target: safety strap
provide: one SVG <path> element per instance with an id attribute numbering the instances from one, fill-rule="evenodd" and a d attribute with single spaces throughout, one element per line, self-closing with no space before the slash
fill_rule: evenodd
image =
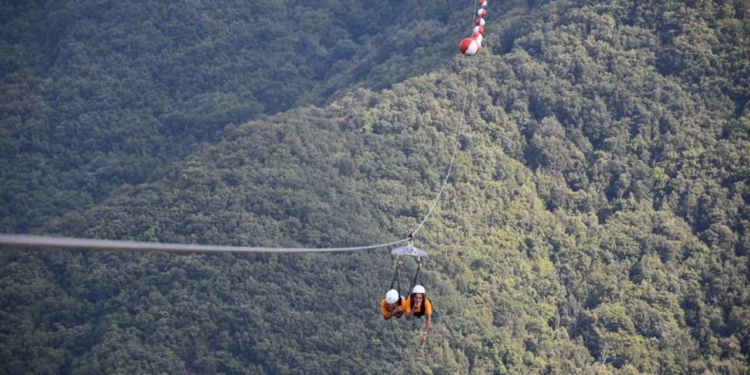
<path id="1" fill-rule="evenodd" d="M 421 258 L 418 257 L 417 260 L 418 266 L 411 286 L 408 293 L 411 294 L 413 290 L 413 289 L 417 284 L 420 271 L 422 263 Z"/>
<path id="2" fill-rule="evenodd" d="M 398 292 L 400 297 L 401 295 L 400 291 L 399 272 L 402 265 L 402 261 L 400 256 L 397 256 L 397 263 L 394 274 L 389 290 L 394 289 L 394 285 L 396 285 L 396 289 Z"/>

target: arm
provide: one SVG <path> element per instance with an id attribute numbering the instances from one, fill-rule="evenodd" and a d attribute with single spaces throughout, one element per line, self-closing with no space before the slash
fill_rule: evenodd
<path id="1" fill-rule="evenodd" d="M 427 319 L 426 320 L 425 326 L 423 332 L 423 336 L 425 336 L 428 334 L 431 327 L 431 313 L 430 315 L 426 315 Z"/>
<path id="2" fill-rule="evenodd" d="M 411 320 L 412 316 L 413 316 L 413 312 L 410 307 L 410 302 L 411 304 L 410 298 L 412 297 L 408 297 L 404 300 L 403 305 L 406 309 L 404 316 L 406 320 Z"/>
<path id="3" fill-rule="evenodd" d="M 393 317 L 393 314 L 392 314 L 388 311 L 386 307 L 385 300 L 382 300 L 381 303 L 381 314 L 385 320 L 388 320 Z"/>
<path id="4" fill-rule="evenodd" d="M 381 313 L 384 319 L 387 320 L 391 319 L 396 313 L 400 311 L 399 307 L 392 312 L 387 309 L 386 305 L 385 300 L 381 300 Z"/>
<path id="5" fill-rule="evenodd" d="M 427 318 L 426 321 L 425 325 L 421 338 L 421 342 L 423 343 L 427 340 L 427 336 L 431 327 L 431 321 L 432 309 L 430 301 L 426 299 L 425 302 L 425 314 Z"/>

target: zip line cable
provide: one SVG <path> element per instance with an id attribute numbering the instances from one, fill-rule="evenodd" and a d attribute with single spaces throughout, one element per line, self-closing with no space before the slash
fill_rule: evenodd
<path id="1" fill-rule="evenodd" d="M 111 250 L 144 251 L 195 252 L 216 253 L 313 253 L 358 251 L 389 247 L 412 241 L 414 236 L 426 222 L 439 202 L 446 187 L 452 171 L 459 148 L 459 142 L 465 118 L 466 105 L 469 93 L 467 76 L 464 82 L 464 96 L 461 111 L 461 117 L 456 135 L 451 159 L 448 170 L 436 197 L 426 215 L 416 228 L 411 232 L 408 238 L 388 243 L 351 247 L 311 248 L 288 248 L 208 245 L 133 241 L 92 239 L 0 233 L 0 247 L 68 248 L 74 249 Z M 453 21 L 457 25 L 451 2 L 447 0 L 449 5 Z"/>
<path id="2" fill-rule="evenodd" d="M 457 30 L 460 30 L 460 28 L 456 19 L 456 17 L 453 9 L 452 4 L 450 0 L 446 0 L 449 6 L 450 11 L 451 13 L 451 17 L 455 26 Z"/>
<path id="3" fill-rule="evenodd" d="M 231 246 L 186 244 L 112 240 L 90 239 L 12 234 L 0 234 L 0 246 L 15 246 L 45 248 L 83 248 L 101 250 L 132 250 L 155 251 L 190 252 L 231 253 L 303 253 L 357 251 L 389 247 L 408 242 L 412 239 L 413 235 L 408 238 L 388 243 L 354 247 L 328 248 L 282 248 Z M 457 155 L 460 137 L 465 116 L 465 111 L 468 95 L 468 76 L 464 86 L 464 95 L 461 112 L 461 119 L 455 141 L 451 161 L 443 183 L 436 197 L 424 218 L 412 233 L 416 234 L 426 222 L 439 202 L 449 179 Z"/>
<path id="4" fill-rule="evenodd" d="M 461 118 L 454 143 L 454 147 L 449 167 L 442 185 L 428 212 L 409 238 L 387 243 L 354 247 L 326 248 L 280 248 L 187 244 L 95 239 L 87 239 L 62 237 L 10 234 L 0 234 L 0 246 L 14 246 L 44 248 L 62 248 L 108 250 L 127 250 L 186 252 L 228 253 L 309 253 L 359 251 L 393 246 L 411 241 L 413 237 L 421 228 L 429 218 L 440 200 L 449 180 L 459 148 L 459 140 L 462 132 L 468 95 L 468 76 L 464 84 L 464 96 L 461 111 Z"/>
<path id="5" fill-rule="evenodd" d="M 441 187 L 437 195 L 437 196 L 428 212 L 424 218 L 420 223 L 413 231 L 414 236 L 418 232 L 428 219 L 439 201 L 449 179 L 457 154 L 459 146 L 459 140 L 462 133 L 462 129 L 465 118 L 465 112 L 468 94 L 468 85 L 469 77 L 467 73 L 464 83 L 464 97 L 461 112 L 461 120 L 460 120 L 454 145 L 454 149 L 448 171 Z M 469 65 L 476 64 L 475 59 L 472 59 Z M 477 4 L 474 0 L 475 12 L 476 13 Z M 453 12 L 452 5 L 451 7 L 451 12 Z M 450 4 L 450 0 L 448 0 L 449 6 Z"/>
<path id="6" fill-rule="evenodd" d="M 461 113 L 461 117 L 454 145 L 451 161 L 443 183 L 433 203 L 428 212 L 418 226 L 414 230 L 414 235 L 418 232 L 428 219 L 436 206 L 440 200 L 449 178 L 458 152 L 459 144 L 459 140 L 462 133 L 462 129 L 465 116 L 465 111 L 468 94 L 468 75 L 464 83 L 464 95 Z"/>
<path id="7" fill-rule="evenodd" d="M 0 245 L 9 246 L 48 248 L 94 249 L 99 250 L 132 250 L 155 251 L 189 252 L 224 253 L 305 253 L 359 251 L 392 246 L 407 242 L 406 239 L 388 243 L 365 246 L 332 248 L 282 248 L 210 245 L 165 243 L 132 241 L 70 238 L 27 235 L 0 234 Z"/>
<path id="8" fill-rule="evenodd" d="M 0 246 L 14 246 L 44 248 L 60 248 L 110 250 L 191 252 L 222 253 L 308 253 L 357 251 L 388 247 L 409 242 L 428 220 L 440 200 L 449 180 L 459 148 L 459 140 L 462 132 L 468 95 L 468 76 L 464 85 L 464 96 L 461 111 L 461 118 L 454 143 L 454 147 L 449 167 L 442 185 L 428 212 L 409 238 L 387 243 L 355 247 L 323 248 L 281 248 L 187 244 L 95 239 L 87 239 L 62 237 L 10 234 L 0 234 Z"/>

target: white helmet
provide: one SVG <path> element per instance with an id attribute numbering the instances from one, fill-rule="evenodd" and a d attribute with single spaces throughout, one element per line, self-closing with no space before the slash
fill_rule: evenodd
<path id="1" fill-rule="evenodd" d="M 399 294 L 397 290 L 391 289 L 386 294 L 385 299 L 388 304 L 392 304 L 396 303 L 399 299 Z"/>
<path id="2" fill-rule="evenodd" d="M 424 287 L 420 285 L 416 285 L 413 289 L 412 293 L 415 294 L 425 294 L 426 292 Z"/>

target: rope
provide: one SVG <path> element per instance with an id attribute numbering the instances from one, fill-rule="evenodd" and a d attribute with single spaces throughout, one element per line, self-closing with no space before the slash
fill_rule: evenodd
<path id="1" fill-rule="evenodd" d="M 465 116 L 465 111 L 468 94 L 468 76 L 466 77 L 464 88 L 464 97 L 461 112 L 461 118 L 454 144 L 454 148 L 449 168 L 442 185 L 434 201 L 428 212 L 418 226 L 414 229 L 413 233 L 416 234 L 428 219 L 439 201 L 449 179 L 457 154 L 459 146 L 459 139 L 462 133 L 462 129 Z"/>
<path id="2" fill-rule="evenodd" d="M 154 251 L 189 252 L 232 253 L 308 253 L 357 251 L 388 247 L 409 242 L 429 218 L 440 199 L 449 179 L 458 152 L 459 140 L 462 131 L 468 94 L 468 76 L 465 82 L 464 95 L 459 126 L 455 141 L 454 148 L 449 168 L 442 185 L 428 212 L 418 226 L 410 233 L 409 238 L 387 243 L 355 247 L 329 248 L 279 248 L 211 245 L 167 243 L 89 239 L 43 236 L 8 234 L 0 234 L 0 246 L 19 246 L 43 248 L 70 248 L 79 249 L 83 248 L 101 250 L 131 250 Z"/>
<path id="3" fill-rule="evenodd" d="M 456 17 L 453 9 L 452 4 L 450 0 L 446 0 L 448 3 L 450 9 L 451 15 L 451 17 L 455 26 L 459 31 L 460 29 L 460 28 L 456 19 Z"/>
<path id="4" fill-rule="evenodd" d="M 420 271 L 422 262 L 420 260 L 418 263 L 418 266 L 410 288 L 408 293 L 410 296 L 414 288 L 417 284 L 418 278 Z"/>
<path id="5" fill-rule="evenodd" d="M 401 295 L 400 290 L 399 271 L 401 267 L 401 263 L 400 258 L 397 257 L 397 264 L 391 284 L 389 289 L 394 289 L 394 283 L 397 287 L 396 289 L 398 292 L 400 298 Z"/>
<path id="6" fill-rule="evenodd" d="M 477 16 L 477 12 L 479 7 L 478 1 L 474 0 L 473 0 L 474 8 L 474 10 L 470 19 L 470 20 L 472 23 L 472 25 L 474 21 L 476 16 Z"/>
<path id="7" fill-rule="evenodd" d="M 448 170 L 442 185 L 433 203 L 428 212 L 418 226 L 410 234 L 410 238 L 418 232 L 428 219 L 439 201 L 446 186 L 452 170 L 459 147 L 459 140 L 462 133 L 462 129 L 465 118 L 465 112 L 468 95 L 468 74 L 464 83 L 464 96 L 461 111 L 461 119 L 459 124 L 451 160 Z M 477 1 L 474 1 L 474 14 L 476 14 L 478 6 Z M 453 9 L 450 0 L 448 0 L 449 5 L 451 8 L 451 13 L 453 13 Z M 474 61 L 471 62 L 475 64 Z M 475 58 L 471 60 L 475 60 Z"/>
<path id="8" fill-rule="evenodd" d="M 12 246 L 46 248 L 62 248 L 108 250 L 129 250 L 186 252 L 227 253 L 311 253 L 357 251 L 388 247 L 409 242 L 427 221 L 440 200 L 449 180 L 459 148 L 459 140 L 462 132 L 468 95 L 468 75 L 464 84 L 464 96 L 461 111 L 461 116 L 454 144 L 454 148 L 449 167 L 441 187 L 429 210 L 417 227 L 410 232 L 409 238 L 387 243 L 354 247 L 328 248 L 280 248 L 189 244 L 167 243 L 90 239 L 44 236 L 7 234 L 0 234 L 0 246 Z M 449 5 L 454 24 L 458 27 L 451 1 L 447 0 Z M 420 262 L 414 281 L 415 283 L 421 266 Z"/>
<path id="9" fill-rule="evenodd" d="M 189 252 L 222 253 L 311 253 L 356 251 L 388 247 L 407 242 L 406 239 L 388 243 L 365 246 L 332 248 L 277 248 L 261 247 L 227 246 L 147 242 L 87 239 L 26 235 L 0 234 L 0 245 L 7 246 L 33 247 L 44 248 L 63 248 L 107 250 L 131 250 L 154 251 Z"/>

